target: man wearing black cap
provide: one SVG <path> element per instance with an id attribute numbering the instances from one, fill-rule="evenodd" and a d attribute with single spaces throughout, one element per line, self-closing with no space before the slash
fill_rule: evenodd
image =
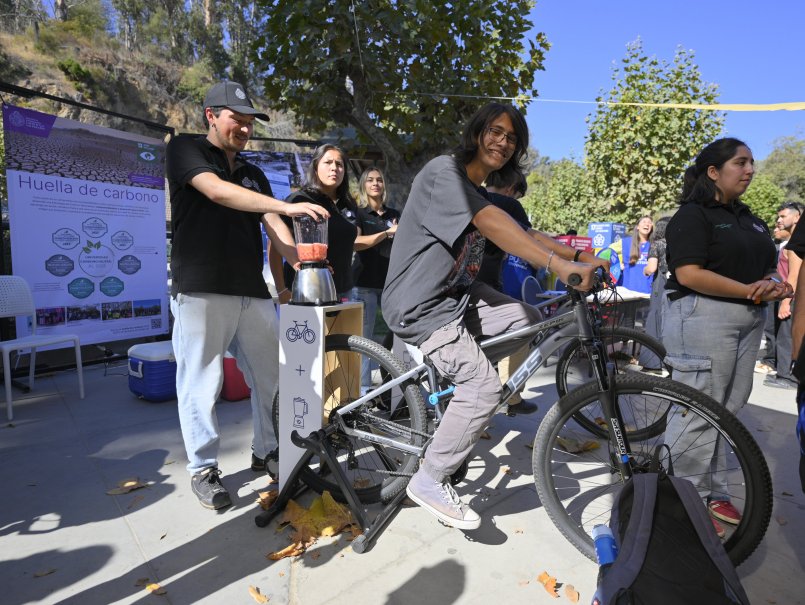
<path id="1" fill-rule="evenodd" d="M 165 157 L 172 213 L 171 308 L 174 318 L 172 340 L 177 366 L 177 392 L 180 423 L 192 477 L 191 486 L 203 507 L 218 509 L 231 504 L 230 495 L 220 482 L 218 464 L 219 435 L 214 406 L 223 385 L 223 356 L 228 350 L 235 358 L 251 390 L 253 425 L 252 470 L 262 470 L 272 445 L 271 406 L 278 379 L 277 316 L 262 275 L 263 255 L 260 227 L 261 220 L 271 241 L 288 260 L 297 261 L 292 235 L 278 215 L 328 216 L 325 208 L 312 204 L 287 204 L 272 197 L 270 186 L 262 171 L 239 156 L 252 134 L 255 117 L 268 121 L 268 116 L 256 110 L 244 88 L 233 81 L 215 84 L 206 95 L 203 107 L 206 136 L 181 135 L 170 140 Z"/>

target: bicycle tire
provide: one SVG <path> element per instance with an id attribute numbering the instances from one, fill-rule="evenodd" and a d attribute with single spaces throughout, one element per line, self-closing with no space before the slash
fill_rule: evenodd
<path id="1" fill-rule="evenodd" d="M 630 422 L 657 423 L 656 415 L 663 415 L 667 426 L 662 433 L 642 440 L 631 439 L 632 431 L 626 430 L 639 472 L 644 472 L 660 444 L 664 443 L 671 421 L 681 436 L 669 440 L 670 458 L 676 468 L 666 470 L 694 482 L 713 479 L 713 473 L 685 476 L 684 461 L 705 455 L 705 448 L 721 439 L 725 449 L 726 493 L 743 513 L 741 523 L 724 527 L 732 532 L 726 538 L 724 545 L 733 563 L 738 566 L 758 547 L 769 524 L 772 507 L 772 486 L 769 470 L 760 448 L 740 421 L 714 400 L 689 386 L 668 379 L 631 373 L 615 376 L 614 393 L 627 429 Z M 564 395 L 546 414 L 535 437 L 532 461 L 536 488 L 542 503 L 555 526 L 584 555 L 595 561 L 593 542 L 590 533 L 594 525 L 608 522 L 615 497 L 623 485 L 622 477 L 614 465 L 609 441 L 583 440 L 590 436 L 578 430 L 576 418 L 580 413 L 589 417 L 600 413 L 598 384 L 592 383 Z M 696 420 L 704 420 L 703 429 L 684 434 L 688 437 L 697 436 L 692 444 L 698 451 L 682 447 L 684 429 Z M 596 443 L 597 449 L 584 450 L 585 444 Z"/>
<path id="2" fill-rule="evenodd" d="M 330 437 L 330 444 L 336 452 L 342 470 L 351 482 L 360 501 L 366 504 L 389 501 L 405 488 L 410 477 L 418 469 L 419 457 L 376 444 L 369 444 L 358 438 L 336 433 Z M 341 395 L 336 407 L 347 404 L 359 398 L 360 382 L 361 356 L 366 356 L 378 364 L 382 381 L 392 380 L 405 372 L 399 360 L 377 343 L 359 336 L 338 334 L 326 336 L 325 353 L 358 353 L 357 357 L 353 355 L 339 355 L 337 364 L 330 365 L 332 358 L 325 354 L 324 401 L 329 400 L 335 388 L 327 385 L 336 384 Z M 394 412 L 390 410 L 390 393 L 380 395 L 349 415 L 347 421 L 351 427 L 393 437 L 420 448 L 428 438 L 425 404 L 418 384 L 412 380 L 399 385 L 402 396 Z M 345 501 L 340 485 L 329 475 L 328 469 L 319 467 L 319 458 L 315 455 L 309 468 L 303 469 L 300 475 L 303 482 L 317 492 L 329 491 L 336 500 Z M 276 394 L 272 414 L 272 422 L 275 435 L 279 441 L 279 406 Z M 345 379 L 344 374 L 357 377 L 357 381 Z M 358 389 L 355 393 L 345 391 L 350 388 Z"/>
<path id="3" fill-rule="evenodd" d="M 661 377 L 670 376 L 670 367 L 663 362 L 667 351 L 661 342 L 641 331 L 622 327 L 615 327 L 605 330 L 601 336 L 608 354 L 609 361 L 613 363 L 617 374 L 648 371 L 653 375 L 657 371 Z M 592 365 L 586 358 L 580 340 L 576 339 L 565 348 L 557 363 L 556 376 L 556 387 L 560 398 L 572 390 L 590 382 L 594 377 Z M 580 416 L 576 421 L 598 438 L 606 438 L 606 426 Z M 646 427 L 641 427 L 636 434 L 630 433 L 630 438 L 642 439 L 657 434 L 663 430 L 662 418 L 658 418 L 658 424 Z M 639 365 L 640 361 L 660 366 L 655 370 Z"/>

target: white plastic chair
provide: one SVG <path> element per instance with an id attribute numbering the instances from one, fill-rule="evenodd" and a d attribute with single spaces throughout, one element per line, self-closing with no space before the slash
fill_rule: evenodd
<path id="1" fill-rule="evenodd" d="M 3 275 L 0 279 L 0 318 L 23 316 L 31 316 L 32 335 L 9 340 L 0 341 L 0 348 L 2 352 L 8 421 L 13 420 L 12 397 L 12 385 L 10 359 L 10 351 L 30 349 L 29 389 L 33 389 L 35 377 L 36 351 L 38 347 L 54 345 L 70 341 L 74 342 L 80 397 L 84 399 L 84 389 L 82 361 L 79 336 L 74 334 L 57 334 L 42 336 L 36 335 L 36 322 L 34 301 L 27 283 L 22 277 Z"/>

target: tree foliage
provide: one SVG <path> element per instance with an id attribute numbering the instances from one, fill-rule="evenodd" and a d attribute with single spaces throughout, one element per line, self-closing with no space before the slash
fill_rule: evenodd
<path id="1" fill-rule="evenodd" d="M 613 70 L 613 86 L 597 99 L 601 104 L 595 114 L 588 116 L 589 129 L 585 144 L 586 164 L 591 180 L 593 199 L 592 214 L 602 220 L 613 220 L 632 225 L 642 216 L 675 207 L 681 187 L 681 176 L 696 154 L 722 131 L 723 115 L 709 110 L 673 109 L 630 106 L 624 103 L 662 103 L 713 104 L 717 99 L 717 86 L 703 81 L 692 52 L 678 47 L 672 63 L 645 55 L 640 39 L 627 45 L 627 51 L 620 67 Z"/>
<path id="2" fill-rule="evenodd" d="M 447 11 L 444 4 L 421 0 L 366 0 L 359 2 L 335 2 L 331 0 L 257 0 L 260 33 L 254 46 L 254 66 L 265 73 L 264 93 L 276 108 L 292 109 L 308 131 L 321 132 L 335 124 L 353 127 L 361 141 L 379 147 L 386 161 L 389 181 L 407 188 L 413 175 L 428 159 L 457 143 L 463 123 L 487 97 L 535 95 L 534 74 L 541 69 L 548 44 L 542 33 L 527 41 L 523 37 L 533 24 L 527 19 L 532 2 L 521 0 L 493 4 L 483 0 L 454 0 Z"/>
<path id="3" fill-rule="evenodd" d="M 785 201 L 805 203 L 805 139 L 789 136 L 776 140 L 773 150 L 765 160 L 759 165 L 759 174 L 766 176 L 784 191 Z"/>
<path id="4" fill-rule="evenodd" d="M 563 159 L 558 161 L 540 165 L 539 169 L 529 174 L 527 181 L 529 186 L 528 191 L 521 201 L 534 227 L 540 230 L 552 233 L 565 233 L 572 228 L 581 233 L 586 233 L 586 223 L 591 220 L 589 211 L 592 192 L 585 168 L 572 159 Z"/>
<path id="5" fill-rule="evenodd" d="M 776 184 L 771 176 L 764 173 L 756 175 L 746 192 L 741 196 L 741 200 L 749 206 L 755 215 L 763 219 L 768 225 L 773 226 L 776 221 L 777 215 L 777 210 L 786 199 L 786 193 L 781 187 Z"/>

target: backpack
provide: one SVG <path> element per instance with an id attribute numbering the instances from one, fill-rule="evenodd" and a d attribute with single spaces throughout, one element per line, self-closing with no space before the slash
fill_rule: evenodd
<path id="1" fill-rule="evenodd" d="M 619 550 L 614 563 L 601 569 L 597 591 L 592 605 L 749 605 L 749 600 L 740 582 L 736 571 L 715 531 L 708 513 L 696 489 L 689 481 L 659 472 L 634 474 L 627 482 L 613 504 L 610 526 Z"/>

